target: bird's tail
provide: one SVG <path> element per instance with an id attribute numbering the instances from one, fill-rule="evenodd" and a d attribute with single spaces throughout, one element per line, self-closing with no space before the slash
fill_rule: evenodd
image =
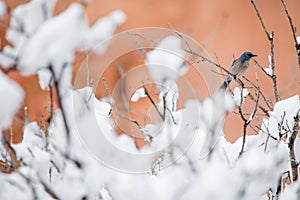
<path id="1" fill-rule="evenodd" d="M 226 78 L 226 79 L 223 83 L 219 88 L 218 91 L 222 90 L 226 90 L 226 89 L 231 81 L 232 81 L 232 77 L 228 75 Z"/>

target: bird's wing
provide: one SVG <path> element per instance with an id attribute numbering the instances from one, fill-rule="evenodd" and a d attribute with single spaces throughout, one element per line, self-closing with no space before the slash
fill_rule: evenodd
<path id="1" fill-rule="evenodd" d="M 237 75 L 239 73 L 240 69 L 240 68 L 242 64 L 241 60 L 237 59 L 235 60 L 234 60 L 229 70 L 229 72 L 233 75 Z"/>

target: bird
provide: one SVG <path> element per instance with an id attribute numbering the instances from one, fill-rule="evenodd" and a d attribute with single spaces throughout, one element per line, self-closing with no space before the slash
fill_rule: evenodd
<path id="1" fill-rule="evenodd" d="M 220 86 L 218 90 L 225 90 L 228 86 L 232 79 L 236 79 L 237 80 L 243 76 L 247 70 L 249 66 L 249 62 L 252 58 L 258 56 L 250 52 L 246 51 L 237 59 L 234 60 L 230 68 L 229 69 L 229 74 L 226 78 L 222 85 Z"/>

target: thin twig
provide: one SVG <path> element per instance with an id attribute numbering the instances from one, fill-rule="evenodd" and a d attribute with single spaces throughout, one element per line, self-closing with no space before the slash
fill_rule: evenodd
<path id="1" fill-rule="evenodd" d="M 57 78 L 54 71 L 53 67 L 50 65 L 49 69 L 51 73 L 53 78 L 56 91 L 58 102 L 58 106 L 60 107 L 62 114 L 64 124 L 66 132 L 67 140 L 68 145 L 70 141 L 70 129 L 67 120 L 66 112 L 64 107 L 62 103 L 62 99 L 60 89 L 59 83 L 60 79 Z M 64 70 L 66 64 L 64 64 L 63 68 L 62 66 L 62 71 Z M 60 77 L 62 76 L 62 72 L 61 72 Z"/>
<path id="2" fill-rule="evenodd" d="M 139 129 L 140 130 L 142 130 L 142 128 L 140 124 L 135 120 L 133 120 L 127 117 L 120 113 L 121 112 L 116 111 L 117 115 L 116 119 L 117 118 L 120 118 L 135 124 Z"/>
<path id="3" fill-rule="evenodd" d="M 277 81 L 277 77 L 275 73 L 275 69 L 274 52 L 274 34 L 272 31 L 271 37 L 269 37 L 271 49 L 271 64 L 272 74 L 271 78 L 273 82 L 273 87 L 275 99 L 276 103 L 277 102 L 280 100 L 278 92 Z"/>
<path id="4" fill-rule="evenodd" d="M 256 65 L 262 70 L 265 75 L 270 77 L 272 76 L 268 73 L 266 71 L 258 62 L 256 59 L 253 59 Z"/>
<path id="5" fill-rule="evenodd" d="M 254 1 L 255 0 L 251 0 L 251 4 L 252 4 L 257 16 L 258 17 L 262 27 L 270 43 L 271 59 L 271 67 L 273 74 L 272 72 L 272 76 L 270 76 L 273 82 L 273 87 L 275 99 L 276 102 L 280 101 L 279 100 L 279 98 L 277 84 L 277 78 L 275 74 L 275 69 L 274 52 L 274 32 L 273 32 L 270 34 L 267 30 L 266 26 L 265 25 L 258 9 Z"/>
<path id="6" fill-rule="evenodd" d="M 276 197 L 275 195 L 276 200 L 280 199 L 279 198 L 280 192 L 281 194 L 282 182 L 282 175 L 280 175 L 277 186 L 276 191 Z"/>
<path id="7" fill-rule="evenodd" d="M 143 132 L 142 130 L 142 126 L 137 122 L 139 121 L 133 120 L 127 117 L 120 113 L 118 109 L 113 102 L 112 105 L 117 116 L 115 116 L 128 121 L 135 124 L 141 132 Z M 105 88 L 106 92 L 110 99 L 111 97 L 112 99 L 110 92 L 105 78 L 102 78 Z"/>
<path id="8" fill-rule="evenodd" d="M 189 51 L 192 51 L 192 49 L 189 43 L 184 37 L 184 36 L 174 29 L 174 27 L 170 24 L 168 24 L 169 26 L 174 32 L 177 36 L 183 40 Z"/>
<path id="9" fill-rule="evenodd" d="M 148 41 L 154 45 L 155 47 L 158 43 L 153 40 L 142 35 L 138 33 L 127 33 L 127 34 L 135 37 L 140 38 L 146 41 Z"/>
<path id="10" fill-rule="evenodd" d="M 289 22 L 292 32 L 293 38 L 295 45 L 296 53 L 298 57 L 298 65 L 300 69 L 300 44 L 298 44 L 297 39 L 296 27 L 293 24 L 293 22 L 288 10 L 286 4 L 284 0 L 281 0 L 281 2 L 284 8 L 286 14 L 288 18 Z"/>
<path id="11" fill-rule="evenodd" d="M 163 99 L 163 112 L 162 117 L 163 115 L 163 121 L 166 117 L 167 103 L 166 102 L 166 96 L 168 93 L 168 92 L 164 94 Z"/>
<path id="12" fill-rule="evenodd" d="M 145 94 L 150 101 L 151 103 L 154 107 L 157 112 L 162 120 L 164 121 L 165 117 L 164 118 L 164 114 L 161 113 L 158 108 L 153 99 L 150 95 L 147 89 L 143 83 L 143 89 L 144 87 Z"/>
<path id="13" fill-rule="evenodd" d="M 37 192 L 35 187 L 34 186 L 33 180 L 30 178 L 26 176 L 22 173 L 20 171 L 16 171 L 27 183 L 27 185 L 29 185 L 31 189 L 33 197 L 34 200 L 38 200 Z"/>
<path id="14" fill-rule="evenodd" d="M 48 84 L 49 90 L 50 106 L 50 115 L 48 119 L 47 120 L 48 123 L 50 123 L 53 117 L 54 108 L 53 93 L 52 80 L 53 82 L 53 77 L 52 75 L 51 79 Z"/>
<path id="15" fill-rule="evenodd" d="M 267 106 L 270 110 L 273 109 L 271 105 L 270 104 L 270 103 L 265 96 L 259 87 L 258 87 L 251 81 L 246 77 L 244 76 L 243 78 L 255 88 L 258 93 L 260 93 L 261 96 L 263 100 Z"/>
<path id="16" fill-rule="evenodd" d="M 243 128 L 243 140 L 242 147 L 239 156 L 240 158 L 242 154 L 243 154 L 245 146 L 246 138 L 246 132 L 247 128 L 251 123 L 256 114 L 258 106 L 259 106 L 260 93 L 259 82 L 258 78 L 257 71 L 255 71 L 256 77 L 256 86 L 255 84 L 256 92 L 257 96 L 254 109 L 252 113 L 248 119 L 247 121 L 242 111 L 241 107 L 242 103 L 243 91 L 244 88 L 242 88 L 241 95 L 241 103 L 239 107 L 239 112 L 243 121 L 244 121 Z"/>
<path id="17" fill-rule="evenodd" d="M 251 0 L 251 4 L 252 4 L 255 10 L 257 17 L 258 17 L 264 31 L 267 37 L 270 39 L 270 35 L 266 28 L 266 27 L 260 14 L 260 12 L 259 12 L 257 7 L 254 1 L 252 0 Z"/>
<path id="18" fill-rule="evenodd" d="M 268 134 L 266 140 L 264 150 L 265 154 L 267 151 L 267 146 L 269 141 L 270 135 L 271 134 Z"/>
<path id="19" fill-rule="evenodd" d="M 168 107 L 167 110 L 169 113 L 171 117 L 172 121 L 176 126 L 177 124 L 177 123 L 173 114 L 172 113 L 172 112 Z"/>
<path id="20" fill-rule="evenodd" d="M 231 74 L 226 68 L 219 64 L 204 56 L 198 53 L 191 50 L 183 49 L 185 52 L 200 58 L 202 58 L 195 63 L 206 62 L 207 62 L 219 68 L 224 71 L 228 74 Z"/>
<path id="21" fill-rule="evenodd" d="M 16 170 L 18 166 L 17 163 L 17 158 L 16 153 L 14 149 L 8 141 L 5 135 L 2 134 L 2 143 L 4 146 L 10 158 L 11 166 L 14 170 Z"/>
<path id="22" fill-rule="evenodd" d="M 253 113 L 248 120 L 247 120 L 242 112 L 242 108 L 241 107 L 242 103 L 239 107 L 238 107 L 241 118 L 244 122 L 243 127 L 243 141 L 241 150 L 239 154 L 239 157 L 241 157 L 244 151 L 246 140 L 247 129 L 248 125 L 252 122 L 252 120 L 255 115 L 256 114 L 259 103 L 260 94 L 258 91 L 257 94 L 256 103 L 254 108 Z M 242 96 L 243 94 L 242 93 L 244 88 L 242 88 L 241 95 Z M 241 100 L 242 102 L 242 99 Z"/>
<path id="23" fill-rule="evenodd" d="M 269 114 L 267 109 L 263 107 L 260 103 L 258 103 L 258 107 L 265 115 L 269 117 Z M 255 104 L 257 100 L 256 101 L 256 97 L 255 99 L 254 97 L 250 92 L 248 95 L 253 102 L 254 100 Z M 239 79 L 238 84 L 243 87 L 244 87 L 244 83 L 240 80 Z M 242 77 L 246 80 L 248 79 L 244 76 Z"/>
<path id="24" fill-rule="evenodd" d="M 44 187 L 43 188 L 47 194 L 48 194 L 54 199 L 58 200 L 60 199 L 56 193 L 49 187 L 47 183 L 40 178 L 39 179 L 40 184 Z"/>

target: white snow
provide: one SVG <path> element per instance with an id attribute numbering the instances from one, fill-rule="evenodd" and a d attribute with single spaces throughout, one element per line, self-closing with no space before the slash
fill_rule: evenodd
<path id="1" fill-rule="evenodd" d="M 13 10 L 9 28 L 6 35 L 7 40 L 11 42 L 13 46 L 6 45 L 0 55 L 0 64 L 6 69 L 8 69 L 16 64 L 18 70 L 25 75 L 36 73 L 38 74 L 41 89 L 47 89 L 52 76 L 50 72 L 47 68 L 51 66 L 53 70 L 60 87 L 64 89 L 71 88 L 72 65 L 74 58 L 74 54 L 76 50 L 85 50 L 85 48 L 92 48 L 98 46 L 94 51 L 103 52 L 109 43 L 108 40 L 112 35 L 117 27 L 126 20 L 126 16 L 122 11 L 118 10 L 112 12 L 108 15 L 100 19 L 90 28 L 89 27 L 85 12 L 85 8 L 79 3 L 73 3 L 63 12 L 53 18 L 53 11 L 56 1 L 52 0 L 47 1 L 41 0 L 34 0 L 17 7 Z M 16 63 L 16 58 L 18 58 L 18 62 Z"/>
<path id="2" fill-rule="evenodd" d="M 141 98 L 143 98 L 147 96 L 145 93 L 145 89 L 144 88 L 141 88 L 137 89 L 134 93 L 131 98 L 131 101 L 136 102 Z"/>
<path id="3" fill-rule="evenodd" d="M 241 93 L 241 91 L 238 87 L 235 87 L 233 91 L 233 95 L 234 101 L 238 107 L 239 106 L 244 102 L 244 100 L 249 93 L 249 92 L 247 89 L 243 88 Z"/>
<path id="4" fill-rule="evenodd" d="M 64 102 L 68 111 L 68 115 L 74 115 L 78 120 L 68 122 L 75 128 L 71 128 L 70 158 L 78 161 L 81 165 L 81 169 L 71 160 L 64 158 L 66 144 L 64 135 L 65 135 L 60 112 L 56 112 L 48 131 L 49 136 L 45 137 L 44 133 L 34 122 L 25 126 L 23 142 L 14 146 L 18 155 L 26 165 L 22 166 L 18 171 L 33 179 L 38 198 L 49 198 L 38 180 L 42 180 L 62 199 L 78 199 L 84 196 L 92 198 L 100 194 L 106 199 L 121 199 L 125 196 L 133 200 L 144 199 L 190 199 L 196 198 L 233 200 L 242 199 L 260 199 L 269 188 L 276 189 L 279 175 L 289 169 L 288 153 L 287 146 L 284 142 L 280 142 L 277 147 L 268 153 L 264 152 L 261 135 L 247 136 L 245 151 L 242 157 L 238 158 L 242 143 L 242 137 L 234 144 L 228 143 L 222 135 L 221 127 L 223 118 L 228 111 L 234 107 L 230 95 L 224 94 L 217 94 L 211 98 L 207 98 L 204 102 L 192 100 L 185 105 L 183 110 L 179 110 L 173 113 L 178 125 L 165 123 L 165 131 L 160 135 L 154 138 L 154 143 L 144 149 L 130 151 L 133 155 L 142 156 L 154 151 L 165 142 L 170 142 L 167 134 L 179 131 L 173 140 L 174 156 L 181 155 L 173 165 L 166 167 L 170 162 L 167 149 L 162 149 L 158 155 L 162 158 L 152 157 L 152 164 L 156 163 L 155 172 L 156 176 L 151 176 L 147 174 L 138 174 L 122 173 L 99 164 L 95 157 L 97 153 L 106 154 L 113 160 L 121 162 L 122 166 L 131 166 L 139 164 L 138 160 L 132 161 L 130 156 L 121 157 L 106 146 L 104 138 L 100 139 L 97 134 L 89 138 L 89 144 L 84 136 L 88 136 L 95 128 L 92 121 L 94 114 L 106 138 L 110 137 L 117 147 L 126 151 L 135 147 L 133 142 L 129 137 L 124 135 L 120 137 L 115 135 L 109 121 L 110 105 L 104 102 L 98 101 L 93 94 L 93 88 L 87 87 L 72 93 L 82 100 L 76 103 L 74 98 L 67 98 Z M 23 183 L 22 178 L 15 173 L 7 175 L 0 174 L 1 186 L 8 189 L 8 182 L 13 180 L 17 183 Z M 31 185 L 25 182 L 22 191 L 24 199 L 32 199 Z M 205 151 L 209 151 L 207 143 L 213 145 L 213 151 L 210 157 L 198 158 Z M 11 197 L 18 187 L 11 184 L 4 197 Z M 287 199 L 294 195 L 292 187 L 282 194 Z M 74 129 L 84 127 L 85 132 L 79 133 Z M 295 97 L 283 103 L 296 103 Z M 190 136 L 188 148 L 185 143 Z M 275 105 L 275 110 L 282 105 Z M 161 163 L 154 162 L 159 159 Z"/>
<path id="5" fill-rule="evenodd" d="M 297 38 L 297 43 L 300 44 L 300 36 L 297 36 L 296 40 Z"/>
<path id="6" fill-rule="evenodd" d="M 22 4 L 17 7 L 12 11 L 12 15 L 10 23 L 10 28 L 17 31 L 21 33 L 21 32 L 28 37 L 35 33 L 40 26 L 47 20 L 51 17 L 53 16 L 53 11 L 56 1 L 57 0 L 46 0 L 48 1 L 40 0 L 33 0 L 27 3 L 23 4 Z"/>
<path id="7" fill-rule="evenodd" d="M 2 0 L 0 0 L 0 19 L 7 11 L 7 7 L 4 1 Z"/>
<path id="8" fill-rule="evenodd" d="M 48 68 L 51 66 L 57 79 L 59 79 L 59 86 L 63 88 L 71 88 L 71 77 L 72 65 L 74 58 L 74 54 L 76 50 L 83 50 L 96 47 L 94 51 L 100 53 L 105 51 L 109 43 L 109 39 L 113 34 L 117 27 L 126 20 L 126 16 L 122 11 L 118 10 L 111 12 L 108 16 L 99 19 L 90 29 L 86 16 L 84 7 L 78 3 L 71 4 L 65 11 L 54 17 L 52 16 L 55 0 L 47 1 L 39 0 L 35 0 L 17 7 L 13 12 L 12 19 L 6 37 L 13 45 L 13 47 L 5 46 L 1 57 L 5 58 L 1 62 L 6 69 L 10 67 L 15 63 L 13 59 L 4 57 L 6 54 L 13 58 L 18 58 L 17 68 L 21 73 L 26 75 L 36 73 L 40 76 L 40 85 L 42 89 L 46 89 L 51 75 L 43 69 Z"/>
<path id="9" fill-rule="evenodd" d="M 6 35 L 6 39 L 12 43 L 13 45 L 13 47 L 12 47 L 8 45 L 3 48 L 4 55 L 8 55 L 11 58 L 17 58 L 22 50 L 27 39 L 25 35 L 13 29 L 9 28 L 7 31 Z"/>
<path id="10" fill-rule="evenodd" d="M 297 162 L 300 162 L 300 138 L 299 134 L 296 138 L 294 145 L 294 149 L 295 155 Z"/>
<path id="11" fill-rule="evenodd" d="M 124 23 L 126 19 L 126 15 L 120 10 L 115 10 L 106 16 L 97 20 L 93 26 L 88 30 L 84 37 L 84 43 L 87 49 L 88 48 L 94 48 L 93 51 L 99 54 L 103 53 L 106 49 L 109 43 L 108 44 L 110 38 L 113 34 L 116 29 L 120 24 Z"/>
<path id="12" fill-rule="evenodd" d="M 50 79 L 52 78 L 52 76 L 51 72 L 47 69 L 46 68 L 44 69 L 38 70 L 37 72 L 40 88 L 43 90 L 49 89 L 49 85 L 51 81 L 54 81 Z"/>
<path id="13" fill-rule="evenodd" d="M 155 48 L 155 49 L 147 53 L 145 63 L 149 70 L 152 77 L 160 90 L 159 99 L 160 97 L 159 108 L 163 108 L 167 109 L 166 116 L 167 121 L 171 122 L 172 115 L 177 109 L 177 101 L 179 96 L 178 87 L 176 81 L 187 72 L 187 67 L 185 63 L 185 52 L 182 48 L 181 40 L 174 36 L 168 36 L 163 39 L 160 42 Z M 161 114 L 165 111 L 161 110 Z"/>
<path id="14" fill-rule="evenodd" d="M 145 62 L 152 76 L 157 84 L 163 84 L 167 80 L 171 80 L 176 81 L 179 77 L 183 75 L 187 72 L 187 68 L 185 64 L 185 53 L 181 46 L 181 40 L 174 36 L 168 36 L 161 41 L 155 49 L 148 53 Z"/>
<path id="15" fill-rule="evenodd" d="M 263 133 L 268 133 L 275 137 L 275 138 L 279 138 L 279 133 L 283 134 L 283 133 L 287 132 L 284 130 L 292 129 L 294 124 L 294 118 L 299 110 L 300 108 L 300 104 L 299 95 L 295 95 L 295 96 L 285 99 L 276 103 L 274 107 L 274 110 L 269 112 L 270 118 L 268 119 L 264 119 L 261 129 Z M 288 137 L 290 136 L 289 134 Z"/>
<path id="16" fill-rule="evenodd" d="M 234 102 L 231 96 L 226 93 L 221 92 L 213 94 L 212 98 L 206 98 L 202 103 L 200 110 L 201 115 L 198 117 L 193 117 L 196 121 L 198 126 L 200 126 L 203 135 L 205 135 L 204 143 L 200 153 L 200 158 L 203 159 L 207 157 L 211 152 L 217 144 L 221 136 L 223 136 L 222 125 L 222 121 L 227 113 L 231 111 L 234 107 Z M 189 112 L 195 112 L 196 109 L 194 109 Z"/>
<path id="17" fill-rule="evenodd" d="M 172 112 L 177 110 L 177 101 L 179 97 L 179 93 L 177 83 L 173 80 L 165 80 L 163 85 L 160 86 L 160 88 L 161 92 L 159 97 L 161 99 L 165 98 L 165 105 L 166 103 L 165 107 Z M 160 105 L 162 109 L 165 106 L 163 105 L 164 101 L 162 100 L 161 100 L 158 105 Z"/>
<path id="18" fill-rule="evenodd" d="M 56 75 L 60 75 L 63 65 L 66 63 L 71 63 L 74 58 L 74 51 L 78 48 L 82 46 L 82 39 L 88 27 L 84 12 L 84 8 L 79 4 L 71 4 L 64 12 L 59 15 L 48 20 L 44 23 L 41 26 L 37 31 L 28 41 L 21 55 L 18 68 L 22 73 L 27 74 L 35 73 L 38 70 L 52 65 L 54 69 Z"/>
<path id="19" fill-rule="evenodd" d="M 271 67 L 267 68 L 264 68 L 264 71 L 270 76 L 274 75 L 273 74 L 273 71 Z"/>
<path id="20" fill-rule="evenodd" d="M 300 185 L 300 181 L 299 179 L 291 185 L 289 185 L 287 184 L 285 189 L 286 190 L 282 191 L 282 195 L 280 199 L 281 200 L 299 200 L 299 191 Z"/>
<path id="21" fill-rule="evenodd" d="M 0 52 L 0 64 L 4 69 L 8 69 L 14 65 L 15 63 L 15 59 L 12 58 L 6 55 L 4 54 L 6 53 Z"/>
<path id="22" fill-rule="evenodd" d="M 13 120 L 14 115 L 18 110 L 20 107 L 23 100 L 24 95 L 24 91 L 23 90 L 17 83 L 10 79 L 4 74 L 0 71 L 0 101 L 0 132 L 5 129 L 9 128 Z"/>
<path id="23" fill-rule="evenodd" d="M 12 47 L 8 45 L 3 48 L 3 55 L 1 52 L 1 57 L 0 61 L 3 65 L 6 70 L 11 67 L 15 64 L 15 60 L 13 58 L 20 56 L 26 45 L 29 37 L 33 35 L 43 23 L 51 17 L 52 17 L 53 9 L 56 1 L 54 0 L 45 1 L 41 0 L 34 0 L 27 3 L 20 5 L 13 10 L 11 14 L 10 24 L 6 34 L 6 39 L 13 45 Z"/>
<path id="24" fill-rule="evenodd" d="M 54 68 L 55 74 L 60 74 L 62 67 L 65 63 L 72 63 L 75 50 L 85 47 L 92 48 L 110 37 L 113 33 L 116 27 L 125 20 L 125 15 L 120 11 L 116 11 L 104 18 L 97 21 L 93 27 L 89 28 L 84 9 L 80 4 L 75 3 L 70 6 L 63 13 L 44 22 L 32 37 L 28 41 L 22 52 L 19 64 L 19 69 L 22 73 L 27 74 L 34 73 L 38 70 L 52 65 Z"/>
<path id="25" fill-rule="evenodd" d="M 273 74 L 272 65 L 271 55 L 268 55 L 268 57 L 269 63 L 270 63 L 268 68 L 264 68 L 264 71 L 270 76 L 274 75 Z"/>

